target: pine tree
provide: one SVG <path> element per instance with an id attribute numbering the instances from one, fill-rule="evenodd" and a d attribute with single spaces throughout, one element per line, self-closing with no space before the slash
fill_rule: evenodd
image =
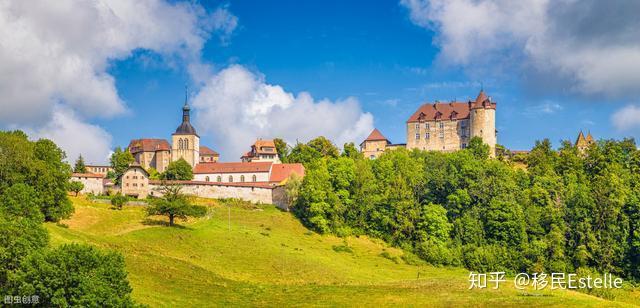
<path id="1" fill-rule="evenodd" d="M 79 156 L 75 163 L 74 170 L 75 173 L 86 173 L 87 171 L 86 166 L 83 159 L 82 155 L 79 155 Z"/>

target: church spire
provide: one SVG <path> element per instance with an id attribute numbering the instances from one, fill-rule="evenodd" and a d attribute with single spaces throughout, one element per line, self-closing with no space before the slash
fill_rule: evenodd
<path id="1" fill-rule="evenodd" d="M 177 128 L 175 134 L 197 135 L 197 134 L 190 122 L 190 107 L 188 104 L 188 89 L 186 85 L 185 86 L 185 99 L 184 104 L 182 108 L 183 112 L 182 121 L 181 125 Z"/>

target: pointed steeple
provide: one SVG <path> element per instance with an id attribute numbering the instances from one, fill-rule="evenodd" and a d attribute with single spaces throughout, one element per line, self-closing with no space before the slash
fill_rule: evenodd
<path id="1" fill-rule="evenodd" d="M 591 134 L 590 133 L 589 131 L 586 137 L 586 141 L 589 143 L 595 142 L 594 141 L 594 140 Z"/>
<path id="2" fill-rule="evenodd" d="M 195 128 L 191 125 L 190 120 L 190 108 L 188 104 L 188 93 L 186 85 L 185 87 L 185 99 L 184 104 L 182 108 L 183 112 L 182 121 L 181 125 L 177 128 L 174 134 L 175 135 L 197 135 Z"/>

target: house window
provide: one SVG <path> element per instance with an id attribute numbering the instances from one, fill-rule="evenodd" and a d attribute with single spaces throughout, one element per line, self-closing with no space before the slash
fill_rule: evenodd
<path id="1" fill-rule="evenodd" d="M 462 149 L 464 149 L 468 146 L 467 145 L 466 143 L 462 143 Z"/>
<path id="2" fill-rule="evenodd" d="M 230 183 L 233 182 L 233 176 L 230 175 L 229 177 L 229 181 Z"/>
<path id="3" fill-rule="evenodd" d="M 420 139 L 420 134 L 418 133 L 415 134 L 415 139 L 418 140 Z"/>
<path id="4" fill-rule="evenodd" d="M 188 139 L 185 139 L 184 142 L 184 149 L 189 149 L 189 143 Z"/>
<path id="5" fill-rule="evenodd" d="M 420 125 L 421 124 L 417 123 L 415 125 L 415 130 L 418 131 L 419 131 L 420 127 Z"/>
<path id="6" fill-rule="evenodd" d="M 442 139 L 444 139 L 444 131 L 442 131 L 439 133 L 439 137 Z"/>
<path id="7" fill-rule="evenodd" d="M 209 176 L 206 176 L 205 179 L 205 181 L 209 182 L 210 180 Z"/>
<path id="8" fill-rule="evenodd" d="M 241 175 L 240 178 L 240 182 L 245 182 L 245 178 L 244 175 Z"/>
<path id="9" fill-rule="evenodd" d="M 217 176 L 217 182 L 222 182 L 222 177 L 221 176 Z"/>
<path id="10" fill-rule="evenodd" d="M 257 182 L 257 176 L 256 175 L 252 175 L 252 180 L 253 182 Z"/>
<path id="11" fill-rule="evenodd" d="M 137 187 L 137 183 L 135 183 L 131 184 L 135 187 Z"/>
<path id="12" fill-rule="evenodd" d="M 430 129 L 430 125 L 431 124 L 427 123 L 426 122 L 425 127 L 428 131 Z"/>
<path id="13" fill-rule="evenodd" d="M 426 140 L 427 139 L 430 139 L 430 134 L 428 131 L 425 135 Z"/>
<path id="14" fill-rule="evenodd" d="M 444 122 L 440 122 L 439 124 L 439 128 L 442 129 L 444 129 Z"/>

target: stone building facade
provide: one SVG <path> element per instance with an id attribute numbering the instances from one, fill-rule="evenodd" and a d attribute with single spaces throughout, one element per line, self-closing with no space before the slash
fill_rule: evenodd
<path id="1" fill-rule="evenodd" d="M 127 169 L 123 174 L 120 179 L 120 185 L 122 195 L 137 197 L 142 199 L 147 197 L 149 192 L 149 175 L 145 169 L 141 166 L 137 164 L 134 164 Z"/>
<path id="2" fill-rule="evenodd" d="M 581 130 L 580 132 L 575 143 L 576 148 L 582 153 L 584 153 L 591 145 L 595 143 L 595 141 L 590 133 L 588 133 L 586 138 Z"/>
<path id="3" fill-rule="evenodd" d="M 91 193 L 95 195 L 100 195 L 104 193 L 104 176 L 100 174 L 92 173 L 73 173 L 71 177 L 70 181 L 76 181 L 82 183 L 84 187 L 80 192 L 82 194 L 86 194 Z"/>
<path id="4" fill-rule="evenodd" d="M 480 137 L 490 148 L 490 155 L 495 157 L 495 148 L 497 141 L 497 133 L 495 123 L 496 104 L 482 90 L 474 101 L 441 103 L 441 102 L 423 104 L 406 120 L 407 149 L 416 149 L 449 152 L 466 148 L 473 137 Z M 366 157 L 375 158 L 387 149 L 399 145 L 393 145 L 376 129 L 371 134 L 361 145 L 361 149 Z"/>
<path id="5" fill-rule="evenodd" d="M 107 165 L 86 165 L 86 169 L 88 173 L 99 174 L 105 176 L 106 176 L 108 172 L 113 171 L 113 169 L 111 166 Z"/>
<path id="6" fill-rule="evenodd" d="M 171 149 L 169 143 L 163 139 L 137 139 L 131 141 L 128 148 L 134 157 L 135 161 L 145 169 L 154 168 L 160 172 L 164 172 L 171 161 Z"/>

